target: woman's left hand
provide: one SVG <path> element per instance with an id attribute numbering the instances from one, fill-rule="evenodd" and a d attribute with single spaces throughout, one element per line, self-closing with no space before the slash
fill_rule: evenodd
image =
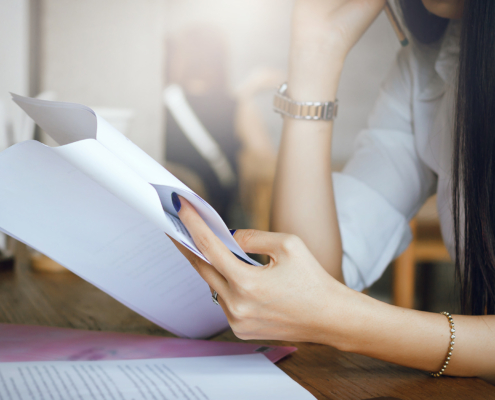
<path id="1" fill-rule="evenodd" d="M 217 291 L 219 303 L 223 309 L 234 332 L 240 339 L 271 339 L 297 341 L 307 341 L 337 345 L 340 338 L 338 326 L 344 321 L 356 293 L 339 283 L 325 271 L 298 237 L 291 235 L 250 230 L 238 230 L 234 237 L 244 251 L 250 253 L 265 254 L 270 257 L 270 262 L 263 267 L 249 265 L 237 259 L 223 243 L 217 238 L 187 201 L 181 197 L 181 208 L 178 214 L 181 220 L 189 231 L 197 247 L 213 265 L 207 263 L 176 242 L 175 244 L 212 289 Z"/>
<path id="2" fill-rule="evenodd" d="M 430 371 L 438 371 L 445 359 L 445 345 L 450 335 L 444 315 L 400 308 L 383 303 L 348 288 L 331 277 L 318 263 L 300 239 L 293 235 L 247 230 L 237 231 L 234 238 L 246 252 L 270 255 L 270 262 L 264 266 L 252 266 L 238 260 L 211 231 L 189 203 L 180 197 L 182 205 L 179 214 L 199 249 L 213 265 L 207 263 L 176 242 L 178 247 L 212 289 L 218 291 L 218 300 L 224 311 L 235 334 L 242 339 L 305 341 L 331 345 L 345 351 L 350 351 L 405 366 Z M 456 329 L 456 349 L 446 373 L 450 375 L 469 376 L 482 376 L 494 380 L 495 373 L 493 335 L 495 328 L 494 316 L 467 316 L 455 315 Z"/>

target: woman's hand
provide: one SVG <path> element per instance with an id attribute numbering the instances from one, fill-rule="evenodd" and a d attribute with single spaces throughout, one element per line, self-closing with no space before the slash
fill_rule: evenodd
<path id="1" fill-rule="evenodd" d="M 292 45 L 296 50 L 319 47 L 323 49 L 327 48 L 333 52 L 332 56 L 345 58 L 347 54 L 385 6 L 385 0 L 296 0 L 293 11 L 292 30 Z"/>
<path id="2" fill-rule="evenodd" d="M 289 84 L 290 96 L 296 100 L 303 101 L 324 101 L 331 100 L 335 94 L 342 67 L 347 54 L 371 24 L 383 8 L 386 0 L 296 0 L 293 11 L 291 46 L 289 65 Z"/>
<path id="3" fill-rule="evenodd" d="M 325 272 L 300 239 L 291 235 L 250 230 L 237 231 L 234 237 L 245 251 L 270 255 L 270 262 L 262 267 L 252 266 L 238 260 L 210 230 L 186 199 L 180 198 L 182 206 L 178 214 L 192 236 L 198 248 L 213 264 L 208 264 L 176 242 L 179 249 L 209 285 L 211 289 L 218 291 L 218 300 L 225 313 L 234 332 L 240 339 L 268 339 L 294 341 L 306 341 L 332 345 L 342 350 L 349 351 L 410 367 L 437 372 L 443 364 L 450 339 L 450 329 L 445 317 L 437 313 L 428 313 L 391 306 L 354 291 L 339 283 Z M 456 348 L 446 371 L 447 375 L 468 376 L 481 376 L 495 380 L 495 342 L 492 335 L 495 330 L 495 316 L 466 316 L 454 315 L 456 327 Z"/>
<path id="4" fill-rule="evenodd" d="M 185 199 L 181 198 L 181 206 L 179 217 L 189 231 L 198 248 L 213 265 L 208 264 L 176 242 L 177 246 L 212 289 L 218 291 L 218 300 L 225 313 L 234 332 L 240 339 L 271 339 L 330 343 L 327 327 L 337 318 L 341 319 L 347 307 L 345 303 L 354 292 L 332 278 L 318 263 L 301 240 L 295 236 L 278 233 L 271 233 L 252 230 L 238 230 L 235 234 L 235 239 L 246 252 L 270 255 L 270 263 L 261 267 L 249 265 L 237 259 L 218 238 L 214 235 L 194 209 Z"/>

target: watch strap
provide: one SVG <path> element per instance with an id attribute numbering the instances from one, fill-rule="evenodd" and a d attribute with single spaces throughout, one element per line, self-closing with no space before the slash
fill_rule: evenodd
<path id="1" fill-rule="evenodd" d="M 336 118 L 338 109 L 338 100 L 326 102 L 300 102 L 290 99 L 286 94 L 288 88 L 287 83 L 283 83 L 280 87 L 274 97 L 274 111 L 281 114 L 295 119 L 314 120 L 323 120 L 330 121 Z"/>

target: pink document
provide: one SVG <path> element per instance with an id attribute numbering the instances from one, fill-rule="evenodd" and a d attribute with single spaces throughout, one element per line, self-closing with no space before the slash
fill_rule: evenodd
<path id="1" fill-rule="evenodd" d="M 191 357 L 250 354 L 262 353 L 274 363 L 297 350 L 297 347 L 266 346 L 258 344 L 210 341 L 160 337 L 134 334 L 92 331 L 37 326 L 6 324 L 0 324 L 0 362 L 42 361 L 109 360 Z"/>

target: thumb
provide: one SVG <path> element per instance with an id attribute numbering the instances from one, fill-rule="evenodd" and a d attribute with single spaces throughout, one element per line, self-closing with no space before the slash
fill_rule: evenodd
<path id="1" fill-rule="evenodd" d="M 262 254 L 267 255 L 273 258 L 281 251 L 281 247 L 291 235 L 279 233 L 268 232 L 250 229 L 244 230 L 236 230 L 233 237 L 245 253 Z"/>

